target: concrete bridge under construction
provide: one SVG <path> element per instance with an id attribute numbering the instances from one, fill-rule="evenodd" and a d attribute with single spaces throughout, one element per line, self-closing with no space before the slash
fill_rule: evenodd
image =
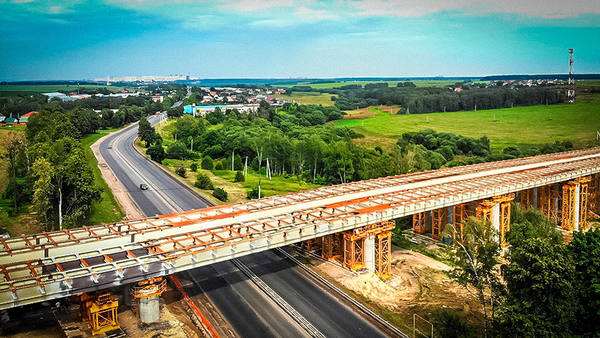
<path id="1" fill-rule="evenodd" d="M 340 257 L 348 269 L 369 268 L 384 278 L 390 275 L 391 233 L 394 218 L 413 216 L 413 231 L 439 239 L 446 224 L 460 225 L 465 218 L 473 215 L 489 220 L 497 231 L 499 244 L 504 247 L 508 245 L 504 237 L 510 228 L 510 204 L 516 200 L 526 207 L 537 207 L 566 231 L 585 229 L 588 210 L 598 213 L 600 206 L 600 147 L 582 150 L 394 176 L 330 186 L 238 203 L 115 223 L 81 227 L 0 240 L 0 310 L 138 282 L 140 298 L 158 297 L 161 287 L 160 277 L 262 251 L 300 242 L 309 247 L 320 246 L 325 258 Z"/>

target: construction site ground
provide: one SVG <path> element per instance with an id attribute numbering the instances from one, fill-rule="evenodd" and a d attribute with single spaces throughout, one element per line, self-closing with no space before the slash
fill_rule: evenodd
<path id="1" fill-rule="evenodd" d="M 437 309 L 450 308 L 456 311 L 470 322 L 477 325 L 481 324 L 483 319 L 479 303 L 473 293 L 450 279 L 448 273 L 452 268 L 444 263 L 413 250 L 403 249 L 393 246 L 392 255 L 392 277 L 385 280 L 380 279 L 375 273 L 369 272 L 364 269 L 352 272 L 343 267 L 339 261 L 330 262 L 322 259 L 314 254 L 298 251 L 295 254 L 297 258 L 321 275 L 406 333 L 412 332 L 413 313 L 429 320 L 432 312 Z M 432 252 L 439 252 L 438 243 L 421 237 L 413 240 Z M 417 323 L 421 328 L 423 323 Z"/>
<path id="2" fill-rule="evenodd" d="M 123 297 L 115 291 L 112 296 L 119 297 L 119 306 L 118 319 L 123 333 L 128 337 L 156 338 L 161 337 L 187 337 L 194 338 L 207 337 L 204 333 L 195 323 L 191 311 L 178 290 L 174 289 L 169 285 L 166 292 L 160 296 L 160 321 L 152 324 L 142 324 L 130 307 L 123 304 Z M 42 329 L 37 328 L 29 323 L 24 323 L 18 328 L 9 333 L 1 332 L 2 336 L 17 338 L 34 337 L 109 337 L 105 334 L 93 336 L 87 322 L 83 322 L 78 318 L 79 305 L 71 304 L 68 308 L 61 311 L 56 317 L 60 319 L 55 325 Z"/>

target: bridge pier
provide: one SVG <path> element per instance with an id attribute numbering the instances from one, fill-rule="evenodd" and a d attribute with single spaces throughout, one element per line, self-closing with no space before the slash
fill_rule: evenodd
<path id="1" fill-rule="evenodd" d="M 386 278 L 391 276 L 391 232 L 395 226 L 395 222 L 391 221 L 386 221 L 368 225 L 343 232 L 344 247 L 343 254 L 343 265 L 347 268 L 353 271 L 361 268 L 365 268 L 376 273 L 382 278 Z"/>
<path id="2" fill-rule="evenodd" d="M 137 283 L 137 286 L 131 288 L 131 292 L 134 299 L 138 300 L 137 307 L 140 321 L 143 323 L 150 323 L 157 322 L 160 318 L 160 296 L 166 289 L 166 280 L 160 276 L 155 278 L 151 278 Z"/>
<path id="3" fill-rule="evenodd" d="M 562 201 L 561 224 L 562 229 L 566 231 L 577 231 L 585 229 L 587 225 L 588 197 L 589 184 L 591 180 L 589 177 L 582 177 L 567 183 L 562 186 Z"/>

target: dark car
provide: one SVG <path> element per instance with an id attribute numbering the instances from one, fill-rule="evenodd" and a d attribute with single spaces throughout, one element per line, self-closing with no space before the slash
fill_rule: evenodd
<path id="1" fill-rule="evenodd" d="M 140 189 L 143 190 L 147 190 L 149 188 L 148 185 L 147 185 L 143 183 L 141 184 L 140 185 Z"/>

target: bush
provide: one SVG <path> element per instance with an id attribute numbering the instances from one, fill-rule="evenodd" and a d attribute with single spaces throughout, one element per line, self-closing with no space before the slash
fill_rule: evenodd
<path id="1" fill-rule="evenodd" d="M 222 201 L 227 201 L 228 199 L 228 195 L 226 191 L 221 188 L 215 188 L 213 192 L 213 196 Z"/>
<path id="2" fill-rule="evenodd" d="M 259 194 L 258 192 L 258 188 L 256 186 L 255 188 L 251 188 L 253 189 L 247 192 L 247 199 L 257 199 Z"/>
<path id="3" fill-rule="evenodd" d="M 237 171 L 236 174 L 235 178 L 235 182 L 244 182 L 245 180 L 245 178 L 242 172 L 241 171 Z"/>
<path id="4" fill-rule="evenodd" d="M 194 185 L 199 189 L 210 190 L 214 189 L 212 182 L 209 177 L 201 173 L 197 173 L 197 179 Z"/>
<path id="5" fill-rule="evenodd" d="M 222 162 L 217 162 L 217 164 L 216 164 L 214 169 L 217 170 L 224 170 L 224 168 Z"/>
<path id="6" fill-rule="evenodd" d="M 472 336 L 472 329 L 464 319 L 457 314 L 454 310 L 448 309 L 439 309 L 432 312 L 433 323 L 438 335 L 442 337 L 468 337 Z"/>
<path id="7" fill-rule="evenodd" d="M 182 166 L 178 166 L 175 171 L 177 175 L 178 175 L 185 178 L 186 176 L 186 169 Z"/>
<path id="8" fill-rule="evenodd" d="M 202 169 L 209 170 L 213 170 L 213 162 L 211 157 L 207 155 L 207 156 L 204 157 L 201 164 Z"/>
<path id="9" fill-rule="evenodd" d="M 198 168 L 198 164 L 195 162 L 194 162 L 190 165 L 190 169 L 192 172 L 196 172 Z"/>

